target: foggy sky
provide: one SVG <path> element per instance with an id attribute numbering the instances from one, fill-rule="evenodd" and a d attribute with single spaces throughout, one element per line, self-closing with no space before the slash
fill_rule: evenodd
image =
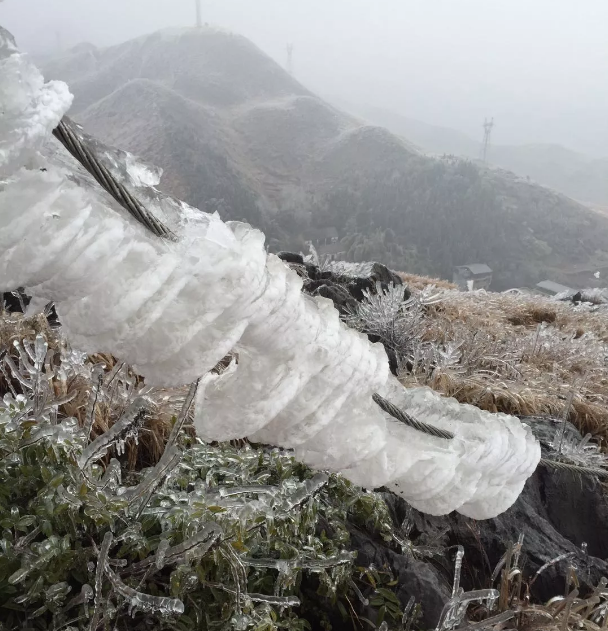
<path id="1" fill-rule="evenodd" d="M 552 142 L 597 155 L 608 155 L 608 0 L 202 0 L 203 20 L 246 35 L 284 66 L 286 42 L 293 42 L 295 74 L 306 86 L 321 95 L 381 107 L 434 124 L 458 128 L 476 139 L 481 137 L 481 124 L 486 116 L 495 118 L 494 142 L 504 144 Z M 103 47 L 169 26 L 186 26 L 194 23 L 194 0 L 4 0 L 0 5 L 0 23 L 14 33 L 23 50 L 46 52 L 88 41 Z"/>

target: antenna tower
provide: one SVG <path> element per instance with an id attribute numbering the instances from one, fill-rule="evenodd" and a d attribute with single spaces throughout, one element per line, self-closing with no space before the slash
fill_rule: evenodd
<path id="1" fill-rule="evenodd" d="M 493 118 L 489 120 L 486 118 L 483 125 L 484 133 L 481 151 L 483 163 L 487 161 L 487 155 L 491 139 L 492 130 L 494 126 L 494 122 Z"/>
<path id="2" fill-rule="evenodd" d="M 294 47 L 292 43 L 288 43 L 286 47 L 287 55 L 287 71 L 289 74 L 293 74 L 293 51 Z"/>
<path id="3" fill-rule="evenodd" d="M 201 8 L 200 0 L 195 0 L 196 12 L 196 25 L 197 29 L 202 27 L 202 23 Z"/>

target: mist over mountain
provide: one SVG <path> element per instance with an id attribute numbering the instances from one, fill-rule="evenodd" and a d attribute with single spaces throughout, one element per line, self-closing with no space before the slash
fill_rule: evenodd
<path id="1" fill-rule="evenodd" d="M 407 140 L 383 128 L 369 125 L 319 99 L 244 37 L 213 28 L 165 30 L 103 50 L 85 44 L 44 63 L 45 77 L 66 80 L 75 96 L 72 114 L 92 135 L 133 152 L 165 169 L 161 188 L 207 211 L 218 210 L 223 219 L 245 219 L 266 231 L 271 248 L 305 249 L 305 242 L 317 229 L 336 228 L 341 257 L 350 260 L 380 260 L 394 268 L 450 278 L 454 266 L 480 261 L 493 267 L 496 289 L 533 283 L 548 277 L 561 281 L 569 270 L 583 266 L 600 266 L 608 260 L 605 243 L 608 219 L 555 192 L 501 170 L 487 168 L 462 159 L 427 156 L 415 146 L 421 141 L 412 134 Z"/>
<path id="2" fill-rule="evenodd" d="M 524 177 L 528 177 L 545 186 L 550 187 L 582 202 L 603 205 L 608 204 L 608 158 L 595 158 L 556 144 L 537 144 L 515 145 L 491 144 L 487 156 L 488 162 Z M 372 123 L 385 127 L 395 134 L 405 137 L 426 152 L 439 155 L 450 154 L 478 160 L 480 156 L 482 129 L 478 140 L 460 131 L 447 127 L 437 126 L 387 110 L 362 104 L 346 103 L 337 97 L 330 99 L 346 110 Z"/>

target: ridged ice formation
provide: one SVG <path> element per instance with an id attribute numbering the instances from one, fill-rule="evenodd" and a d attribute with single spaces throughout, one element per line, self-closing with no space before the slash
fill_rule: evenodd
<path id="1" fill-rule="evenodd" d="M 120 210 L 60 153 L 43 144 L 70 104 L 71 96 L 63 83 L 44 84 L 39 72 L 21 56 L 0 30 L 0 94 L 3 113 L 0 122 L 0 291 L 25 286 L 37 299 L 54 300 L 70 342 L 84 351 L 109 351 L 134 365 L 150 384 L 187 384 L 211 370 L 230 350 L 238 351 L 238 362 L 198 391 L 195 420 L 200 437 L 214 441 L 242 437 L 295 449 L 298 458 L 315 468 L 339 471 L 354 482 L 366 487 L 389 486 L 422 511 L 438 515 L 454 510 L 479 519 L 498 515 L 514 502 L 540 459 L 540 447 L 527 427 L 511 416 L 490 414 L 441 397 L 427 389 L 405 390 L 390 374 L 383 346 L 371 344 L 364 335 L 344 327 L 330 301 L 302 295 L 300 278 L 263 248 L 264 236 L 244 223 L 229 223 L 162 196 L 147 187 L 153 175 L 136 166 L 129 154 L 107 150 L 103 156 L 116 175 L 130 184 L 147 206 L 178 235 L 177 243 L 157 238 Z M 453 441 L 427 436 L 391 420 L 371 399 L 375 391 L 421 420 L 457 434 Z"/>

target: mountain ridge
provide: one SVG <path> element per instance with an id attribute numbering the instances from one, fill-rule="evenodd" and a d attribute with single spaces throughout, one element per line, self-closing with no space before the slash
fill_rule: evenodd
<path id="1" fill-rule="evenodd" d="M 161 188 L 206 211 L 218 210 L 224 219 L 246 220 L 266 232 L 271 249 L 304 249 L 309 234 L 317 228 L 336 227 L 348 260 L 381 260 L 394 268 L 449 278 L 455 265 L 484 261 L 494 269 L 496 289 L 538 282 L 549 275 L 559 282 L 561 270 L 577 265 L 608 263 L 603 236 L 608 233 L 608 219 L 559 194 L 505 172 L 454 158 L 427 157 L 408 140 L 381 127 L 364 123 L 314 95 L 245 38 L 214 29 L 203 28 L 158 33 L 106 49 L 82 47 L 46 64 L 46 79 L 67 79 L 76 97 L 72 115 L 90 132 L 106 143 L 119 145 L 164 169 Z"/>
<path id="2" fill-rule="evenodd" d="M 608 204 L 608 157 L 592 157 L 556 143 L 528 143 L 519 145 L 501 144 L 491 144 L 488 154 L 489 163 L 524 177 L 528 176 L 542 185 L 554 189 L 583 203 Z M 480 158 L 481 143 L 461 131 L 439 125 L 434 125 L 381 108 L 343 102 L 338 98 L 330 98 L 331 102 L 340 103 L 343 108 L 361 118 L 385 127 L 395 133 L 409 138 L 424 152 L 434 154 L 451 154 L 475 160 Z"/>

